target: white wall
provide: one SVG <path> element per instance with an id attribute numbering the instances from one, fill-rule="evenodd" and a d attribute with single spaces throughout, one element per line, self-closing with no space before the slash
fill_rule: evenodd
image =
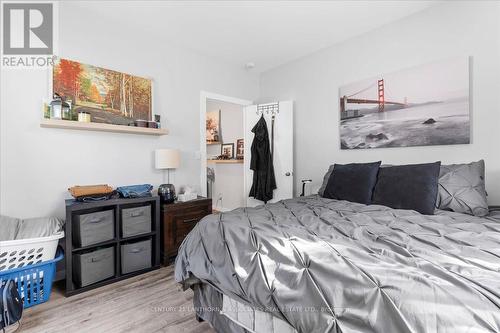
<path id="1" fill-rule="evenodd" d="M 66 189 L 73 185 L 108 183 L 115 186 L 138 183 L 151 183 L 157 186 L 162 180 L 162 173 L 153 169 L 153 150 L 162 147 L 171 147 L 180 149 L 182 153 L 181 167 L 175 171 L 173 179 L 176 186 L 191 185 L 199 189 L 200 161 L 195 158 L 200 142 L 199 120 L 200 90 L 252 100 L 258 97 L 258 77 L 241 69 L 227 65 L 167 43 L 161 39 L 161 31 L 156 35 L 141 30 L 141 22 L 131 22 L 126 26 L 118 24 L 110 17 L 101 17 L 99 13 L 86 9 L 85 2 L 60 2 L 59 15 L 59 56 L 111 69 L 153 78 L 154 82 L 154 114 L 161 114 L 163 122 L 170 131 L 168 136 L 159 137 L 40 128 L 41 104 L 48 91 L 46 72 L 29 70 L 1 71 L 0 110 L 0 213 L 19 217 L 40 216 L 64 216 L 64 199 L 69 197 Z"/>
<path id="2" fill-rule="evenodd" d="M 214 168 L 215 172 L 215 182 L 213 188 L 213 202 L 214 208 L 224 211 L 237 208 L 245 205 L 244 184 L 244 164 L 223 164 L 209 163 L 208 166 Z M 214 100 L 207 100 L 207 112 L 221 110 L 221 117 L 220 124 L 222 139 L 222 143 L 234 143 L 234 153 L 236 156 L 236 140 L 244 138 L 244 126 L 243 107 L 240 105 Z M 207 145 L 207 158 L 211 158 L 212 156 L 221 154 L 221 145 Z M 222 196 L 222 202 L 217 200 Z"/>
<path id="3" fill-rule="evenodd" d="M 386 163 L 413 163 L 440 160 L 446 163 L 486 159 L 487 185 L 491 204 L 500 204 L 500 188 L 493 185 L 500 183 L 500 158 L 496 146 L 500 139 L 500 4 L 492 1 L 455 1 L 445 3 L 263 74 L 260 81 L 260 101 L 295 100 L 295 168 L 296 194 L 300 191 L 300 179 L 313 178 L 318 187 L 328 165 L 333 162 L 373 161 L 381 159 Z M 259 81 L 256 75 L 172 45 L 161 39 L 161 31 L 155 35 L 141 30 L 141 22 L 132 22 L 125 26 L 86 8 L 84 2 L 60 2 L 59 48 L 61 56 L 91 64 L 154 78 L 154 113 L 160 113 L 171 134 L 163 137 L 77 131 L 40 128 L 41 102 L 48 90 L 46 73 L 27 70 L 2 71 L 0 76 L 0 213 L 23 217 L 48 215 L 63 216 L 67 187 L 78 184 L 108 183 L 114 185 L 150 182 L 157 186 L 162 180 L 162 173 L 153 169 L 153 150 L 160 147 L 175 147 L 182 151 L 182 166 L 174 174 L 175 184 L 199 187 L 200 163 L 194 158 L 200 144 L 199 117 L 200 90 L 252 100 L 259 96 Z M 409 67 L 455 56 L 473 56 L 472 90 L 472 144 L 466 145 L 343 151 L 339 150 L 338 115 L 338 87 L 343 84 Z"/>
<path id="4" fill-rule="evenodd" d="M 320 52 L 267 72 L 261 76 L 261 101 L 282 100 L 295 100 L 295 166 L 296 194 L 300 189 L 300 179 L 312 178 L 318 188 L 329 164 L 381 160 L 385 163 L 419 163 L 440 160 L 444 163 L 465 162 L 485 158 L 487 187 L 491 204 L 500 204 L 500 187 L 496 186 L 500 181 L 500 157 L 497 146 L 500 141 L 500 3 L 491 1 L 455 1 L 444 3 L 373 31 L 333 46 Z M 394 71 L 456 56 L 473 56 L 472 85 L 472 145 L 438 146 L 341 151 L 339 147 L 339 124 L 338 89 L 340 85 L 376 76 L 381 73 Z"/>

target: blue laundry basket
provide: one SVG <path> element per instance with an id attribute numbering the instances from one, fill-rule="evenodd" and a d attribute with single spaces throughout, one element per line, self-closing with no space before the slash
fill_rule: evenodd
<path id="1" fill-rule="evenodd" d="M 14 280 L 17 284 L 18 291 L 23 300 L 23 304 L 25 309 L 44 302 L 48 300 L 51 292 L 53 279 L 56 271 L 56 263 L 63 258 L 63 251 L 58 248 L 55 259 L 44 261 L 40 263 L 12 269 L 8 270 L 0 271 L 0 284 L 4 284 L 9 280 Z"/>

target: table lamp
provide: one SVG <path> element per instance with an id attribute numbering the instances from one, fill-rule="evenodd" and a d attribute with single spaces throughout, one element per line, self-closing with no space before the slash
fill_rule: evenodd
<path id="1" fill-rule="evenodd" d="M 175 169 L 179 167 L 180 163 L 180 155 L 178 150 L 174 149 L 159 149 L 155 151 L 155 169 L 167 170 L 168 179 L 166 184 L 161 184 L 158 188 L 158 195 L 160 196 L 161 202 L 166 203 L 173 203 L 176 197 L 175 194 L 175 189 L 174 185 L 170 183 L 170 169 Z M 165 179 L 163 175 L 163 182 L 165 182 Z"/>

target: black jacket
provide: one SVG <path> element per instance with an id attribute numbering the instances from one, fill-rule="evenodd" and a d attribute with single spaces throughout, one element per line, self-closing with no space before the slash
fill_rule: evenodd
<path id="1" fill-rule="evenodd" d="M 255 135 L 251 148 L 251 156 L 250 169 L 254 171 L 253 176 L 253 183 L 250 191 L 249 196 L 262 201 L 267 202 L 273 198 L 273 190 L 277 188 L 274 172 L 273 161 L 271 153 L 269 136 L 267 128 L 267 124 L 263 116 L 262 116 L 253 128 L 252 131 Z"/>

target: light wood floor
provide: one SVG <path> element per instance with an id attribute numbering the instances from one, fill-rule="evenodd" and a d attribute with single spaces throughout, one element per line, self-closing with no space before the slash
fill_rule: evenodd
<path id="1" fill-rule="evenodd" d="M 206 323 L 197 323 L 192 306 L 192 294 L 191 289 L 183 293 L 173 276 L 173 265 L 149 273 L 71 297 L 65 298 L 60 289 L 55 284 L 50 301 L 26 310 L 23 315 L 21 330 L 16 332 L 26 333 L 89 332 L 95 333 L 142 332 L 146 333 L 159 332 L 214 333 L 215 331 Z M 13 332 L 16 324 L 7 332 Z"/>

